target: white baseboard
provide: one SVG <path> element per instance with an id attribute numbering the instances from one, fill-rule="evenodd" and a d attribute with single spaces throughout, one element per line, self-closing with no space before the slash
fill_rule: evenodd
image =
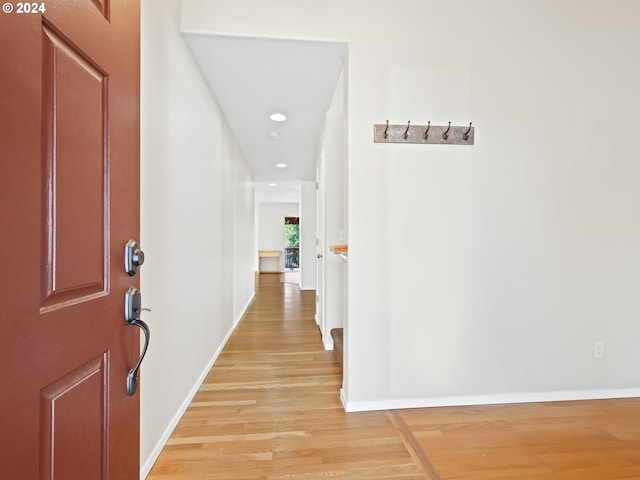
<path id="1" fill-rule="evenodd" d="M 255 298 L 255 291 L 251 296 L 247 303 L 246 303 L 239 316 L 234 320 L 233 327 L 232 332 L 245 314 L 249 307 L 251 305 Z M 228 337 L 224 340 L 224 344 L 226 344 L 226 340 L 228 340 Z M 228 336 L 230 336 L 230 332 L 229 334 Z"/>
<path id="2" fill-rule="evenodd" d="M 381 410 L 436 407 L 503 404 L 518 403 L 569 401 L 640 397 L 640 388 L 627 389 L 596 390 L 586 391 L 564 391 L 489 395 L 417 398 L 403 398 L 358 402 L 349 402 L 342 388 L 340 392 L 341 400 L 346 412 L 353 412 Z"/>
<path id="3" fill-rule="evenodd" d="M 348 403 L 344 389 L 345 388 L 341 388 L 340 391 L 340 399 L 344 409 L 345 409 L 346 412 L 349 412 L 351 410 L 348 410 Z"/>
<path id="4" fill-rule="evenodd" d="M 212 357 L 209 361 L 173 417 L 161 436 L 159 440 L 147 459 L 141 466 L 140 479 L 143 480 L 148 476 L 152 468 L 174 430 L 189 406 L 229 339 L 241 318 L 242 318 L 253 301 L 255 297 L 255 292 L 245 306 L 243 311 L 240 315 L 234 322 L 231 328 Z"/>

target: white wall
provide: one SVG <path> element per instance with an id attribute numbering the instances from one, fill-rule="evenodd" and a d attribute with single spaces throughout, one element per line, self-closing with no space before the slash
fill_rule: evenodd
<path id="1" fill-rule="evenodd" d="M 348 75 L 349 335 L 346 340 L 349 382 L 342 396 L 349 409 L 639 394 L 640 328 L 638 301 L 640 258 L 640 148 L 635 141 L 639 107 L 640 62 L 635 61 L 640 40 L 640 3 L 635 0 L 482 0 L 398 0 L 309 1 L 184 0 L 183 29 L 191 31 L 348 41 Z M 476 146 L 382 145 L 372 143 L 373 123 L 398 122 L 464 125 L 473 120 L 476 130 Z M 594 360 L 593 341 L 606 341 L 606 358 Z"/>
<path id="2" fill-rule="evenodd" d="M 316 191 L 316 186 L 315 182 L 301 182 L 300 219 L 300 288 L 303 290 L 315 290 L 317 282 L 316 236 L 317 232 Z"/>
<path id="3" fill-rule="evenodd" d="M 300 217 L 300 203 L 261 203 L 257 205 L 258 227 L 258 246 L 257 250 L 277 250 L 281 252 L 280 261 L 280 265 L 277 265 L 277 259 L 268 257 L 260 259 L 262 271 L 267 272 L 284 271 L 284 251 L 285 247 L 284 224 L 285 217 Z M 256 261 L 256 270 L 258 270 L 258 260 L 256 251 L 255 255 Z"/>
<path id="4" fill-rule="evenodd" d="M 151 342 L 141 373 L 141 454 L 142 476 L 146 474 L 177 421 L 254 294 L 253 198 L 252 175 L 190 53 L 179 30 L 181 0 L 142 0 L 141 131 L 141 243 L 147 259 L 141 271 L 142 304 L 153 309 L 144 316 L 151 329 Z"/>

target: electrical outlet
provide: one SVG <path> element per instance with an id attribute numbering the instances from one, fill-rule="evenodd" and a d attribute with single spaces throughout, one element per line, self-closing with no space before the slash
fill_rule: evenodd
<path id="1" fill-rule="evenodd" d="M 602 341 L 595 341 L 594 344 L 594 358 L 604 358 L 604 342 Z"/>

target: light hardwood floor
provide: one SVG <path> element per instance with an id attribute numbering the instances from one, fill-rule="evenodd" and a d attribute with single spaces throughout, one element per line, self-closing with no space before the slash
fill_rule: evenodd
<path id="1" fill-rule="evenodd" d="M 282 283 L 279 275 L 259 274 L 255 298 L 148 476 L 149 480 L 182 479 L 252 480 L 367 479 L 409 479 L 612 480 L 640 479 L 640 403 L 639 399 L 404 410 L 345 414 L 339 399 L 341 371 L 332 353 L 324 351 L 314 319 L 314 291 L 301 292 L 296 284 Z"/>
<path id="2" fill-rule="evenodd" d="M 577 480 L 621 480 L 640 479 L 640 399 L 623 399 L 569 402 L 558 402 L 447 408 L 404 410 L 398 412 L 410 435 L 417 444 L 417 450 L 425 452 L 429 462 L 435 466 L 437 472 L 432 479 L 503 479 L 536 480 L 568 479 Z"/>
<path id="3" fill-rule="evenodd" d="M 332 353 L 324 350 L 314 317 L 315 291 L 301 291 L 297 285 L 280 282 L 280 275 L 258 275 L 256 298 L 239 324 L 160 456 L 149 476 L 149 480 L 173 479 L 266 480 L 330 478 L 343 479 L 424 479 L 421 466 L 414 461 L 388 412 L 345 413 L 339 398 L 342 373 Z"/>

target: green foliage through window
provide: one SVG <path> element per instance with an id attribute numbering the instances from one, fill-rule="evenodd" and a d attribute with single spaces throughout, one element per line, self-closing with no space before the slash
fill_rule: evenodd
<path id="1" fill-rule="evenodd" d="M 285 247 L 299 247 L 299 225 L 295 224 L 285 225 Z"/>

